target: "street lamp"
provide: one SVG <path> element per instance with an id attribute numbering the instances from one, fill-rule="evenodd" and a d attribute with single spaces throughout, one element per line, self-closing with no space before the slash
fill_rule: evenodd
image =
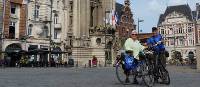
<path id="1" fill-rule="evenodd" d="M 105 26 L 104 30 L 105 38 L 105 65 L 104 65 L 106 68 L 106 59 L 107 61 L 106 55 L 107 51 L 106 48 L 107 50 L 106 41 L 107 29 L 107 22 L 106 24 L 107 17 L 107 13 L 110 13 L 112 11 L 106 11 L 105 9 Z"/>
<path id="2" fill-rule="evenodd" d="M 51 8 L 50 15 L 50 29 L 49 34 L 50 32 L 49 41 L 49 58 L 51 61 L 51 47 L 52 39 L 51 41 L 52 33 L 51 35 L 52 25 L 52 12 L 53 4 L 53 0 L 50 0 L 51 3 L 50 8 Z"/>
<path id="3" fill-rule="evenodd" d="M 140 33 L 139 24 L 140 22 L 144 22 L 144 20 L 140 20 L 138 17 L 138 35 Z"/>

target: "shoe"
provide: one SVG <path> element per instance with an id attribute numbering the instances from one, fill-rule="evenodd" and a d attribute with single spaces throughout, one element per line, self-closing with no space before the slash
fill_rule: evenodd
<path id="1" fill-rule="evenodd" d="M 130 83 L 130 80 L 127 78 L 126 77 L 125 83 Z"/>

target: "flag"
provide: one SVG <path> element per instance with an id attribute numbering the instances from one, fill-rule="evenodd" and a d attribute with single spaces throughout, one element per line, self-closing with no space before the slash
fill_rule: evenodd
<path id="1" fill-rule="evenodd" d="M 112 14 L 112 26 L 115 26 L 116 23 L 115 18 L 116 20 L 115 15 L 115 11 L 113 9 Z"/>
<path id="2" fill-rule="evenodd" d="M 115 15 L 114 13 L 115 19 L 115 25 L 119 25 L 119 17 L 117 12 L 115 10 Z"/>
<path id="3" fill-rule="evenodd" d="M 112 13 L 112 26 L 120 25 L 119 24 L 119 20 L 118 13 L 117 12 L 113 10 Z"/>

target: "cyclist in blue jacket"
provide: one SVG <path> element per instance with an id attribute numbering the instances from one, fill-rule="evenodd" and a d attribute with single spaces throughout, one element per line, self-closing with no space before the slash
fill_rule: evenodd
<path id="1" fill-rule="evenodd" d="M 155 50 L 156 55 L 158 55 L 160 59 L 162 64 L 163 64 L 164 67 L 166 67 L 166 61 L 165 52 L 165 48 L 163 38 L 161 34 L 159 34 L 159 30 L 155 27 L 153 27 L 152 30 L 153 36 L 148 39 L 147 40 L 147 44 L 151 49 L 152 47 L 154 52 Z M 156 60 L 154 59 L 153 59 L 154 61 Z"/>
<path id="2" fill-rule="evenodd" d="M 148 46 L 153 48 L 153 50 L 157 53 L 155 54 L 159 54 L 159 56 L 161 59 L 163 65 L 166 66 L 165 50 L 165 47 L 162 35 L 160 33 L 159 35 L 159 30 L 155 27 L 153 27 L 152 30 L 153 36 L 148 39 L 147 40 L 147 44 Z"/>

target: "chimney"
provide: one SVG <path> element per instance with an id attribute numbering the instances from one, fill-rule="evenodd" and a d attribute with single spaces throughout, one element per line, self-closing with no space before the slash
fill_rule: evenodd
<path id="1" fill-rule="evenodd" d="M 196 3 L 196 11 L 199 11 L 200 10 L 200 6 L 199 3 Z"/>

